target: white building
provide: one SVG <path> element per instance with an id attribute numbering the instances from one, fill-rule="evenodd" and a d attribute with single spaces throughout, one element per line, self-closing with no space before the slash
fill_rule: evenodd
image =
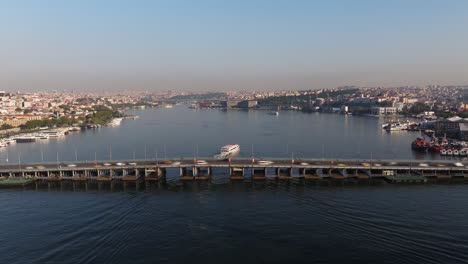
<path id="1" fill-rule="evenodd" d="M 396 115 L 398 112 L 396 107 L 372 107 L 371 110 L 371 114 L 374 115 Z"/>

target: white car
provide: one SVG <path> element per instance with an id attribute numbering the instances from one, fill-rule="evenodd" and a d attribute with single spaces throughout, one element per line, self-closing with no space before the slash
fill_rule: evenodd
<path id="1" fill-rule="evenodd" d="M 306 162 L 302 162 L 301 161 L 300 165 L 306 166 L 310 164 Z"/>
<path id="2" fill-rule="evenodd" d="M 26 167 L 26 169 L 31 170 L 35 168 L 33 167 L 30 166 Z"/>
<path id="3" fill-rule="evenodd" d="M 104 166 L 111 166 L 111 164 L 109 163 L 103 163 Z"/>
<path id="4" fill-rule="evenodd" d="M 463 167 L 464 166 L 463 163 L 459 162 L 457 162 L 453 164 L 457 167 Z"/>
<path id="5" fill-rule="evenodd" d="M 115 164 L 118 166 L 124 166 L 125 164 L 126 163 L 118 162 Z"/>
<path id="6" fill-rule="evenodd" d="M 204 160 L 198 160 L 195 162 L 199 165 L 207 165 L 208 163 Z"/>
<path id="7" fill-rule="evenodd" d="M 76 164 L 68 164 L 67 167 L 76 167 Z"/>
<path id="8" fill-rule="evenodd" d="M 132 163 L 127 163 L 132 166 L 136 166 L 138 164 L 134 162 L 130 162 Z"/>
<path id="9" fill-rule="evenodd" d="M 420 163 L 419 166 L 423 167 L 427 167 L 430 166 L 426 163 Z"/>
<path id="10" fill-rule="evenodd" d="M 376 163 L 374 163 L 374 166 L 378 167 L 382 166 L 382 164 Z"/>
<path id="11" fill-rule="evenodd" d="M 265 165 L 273 164 L 273 162 L 271 161 L 265 160 L 262 160 L 258 161 L 258 164 Z"/>
<path id="12" fill-rule="evenodd" d="M 177 166 L 178 166 L 182 163 L 177 161 L 175 162 L 173 162 L 172 165 Z"/>

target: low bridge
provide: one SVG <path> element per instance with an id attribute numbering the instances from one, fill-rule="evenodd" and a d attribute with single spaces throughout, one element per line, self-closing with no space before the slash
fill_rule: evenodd
<path id="1" fill-rule="evenodd" d="M 276 179 L 280 180 L 299 179 L 313 180 L 318 179 L 363 179 L 382 178 L 390 182 L 424 182 L 428 179 L 435 179 L 468 178 L 468 162 L 446 161 L 389 160 L 340 160 L 306 159 L 299 160 L 283 159 L 261 159 L 235 158 L 231 160 L 217 160 L 210 158 L 202 158 L 192 159 L 154 160 L 133 160 L 111 161 L 43 163 L 19 164 L 0 165 L 0 179 L 25 179 L 51 181 L 71 180 L 76 181 L 112 181 L 116 180 L 129 181 L 143 180 L 148 181 L 164 181 L 170 169 L 183 181 L 202 180 L 209 180 L 216 171 L 221 169 L 228 173 L 231 180 L 241 180 L 248 179 L 257 180 Z"/>

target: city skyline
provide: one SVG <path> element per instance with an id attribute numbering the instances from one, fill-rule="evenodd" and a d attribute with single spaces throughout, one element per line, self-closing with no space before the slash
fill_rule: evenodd
<path id="1" fill-rule="evenodd" d="M 468 3 L 464 1 L 391 1 L 360 1 L 356 2 L 334 1 L 320 2 L 298 1 L 238 1 L 227 3 L 212 1 L 141 1 L 137 3 L 129 1 L 82 1 L 78 2 L 6 1 L 0 4 L 0 22 L 3 38 L 0 54 L 1 58 L 0 90 L 16 91 L 59 90 L 89 91 L 104 90 L 146 90 L 150 91 L 173 90 L 257 90 L 314 89 L 331 88 L 346 85 L 366 86 L 437 85 L 466 85 L 468 81 L 468 54 L 464 49 L 468 44 L 468 37 L 464 34 L 468 19 L 464 15 L 468 9 Z"/>

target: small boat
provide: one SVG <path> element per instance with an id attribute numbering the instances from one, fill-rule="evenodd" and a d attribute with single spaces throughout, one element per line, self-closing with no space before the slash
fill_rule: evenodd
<path id="1" fill-rule="evenodd" d="M 458 156 L 459 155 L 459 151 L 457 150 L 453 150 L 453 154 L 454 156 Z"/>
<path id="2" fill-rule="evenodd" d="M 447 150 L 443 149 L 440 151 L 440 155 L 445 156 L 447 155 Z"/>
<path id="3" fill-rule="evenodd" d="M 467 156 L 467 151 L 464 149 L 463 149 L 459 151 L 459 156 L 464 156 L 462 157 Z"/>
<path id="4" fill-rule="evenodd" d="M 447 149 L 447 154 L 448 156 L 452 156 L 453 154 L 453 152 L 450 148 L 448 151 Z"/>
<path id="5" fill-rule="evenodd" d="M 279 112 L 277 111 L 273 111 L 275 112 L 271 112 L 267 113 L 270 115 L 274 115 L 278 116 L 279 114 Z"/>
<path id="6" fill-rule="evenodd" d="M 12 138 L 8 138 L 3 141 L 7 144 L 12 144 L 17 142 Z"/>
<path id="7" fill-rule="evenodd" d="M 419 137 L 411 143 L 411 146 L 414 151 L 422 152 L 426 152 L 428 149 L 428 145 L 426 141 L 421 137 Z"/>
<path id="8" fill-rule="evenodd" d="M 430 137 L 433 137 L 434 135 L 434 130 L 428 129 L 427 129 L 423 132 Z"/>

